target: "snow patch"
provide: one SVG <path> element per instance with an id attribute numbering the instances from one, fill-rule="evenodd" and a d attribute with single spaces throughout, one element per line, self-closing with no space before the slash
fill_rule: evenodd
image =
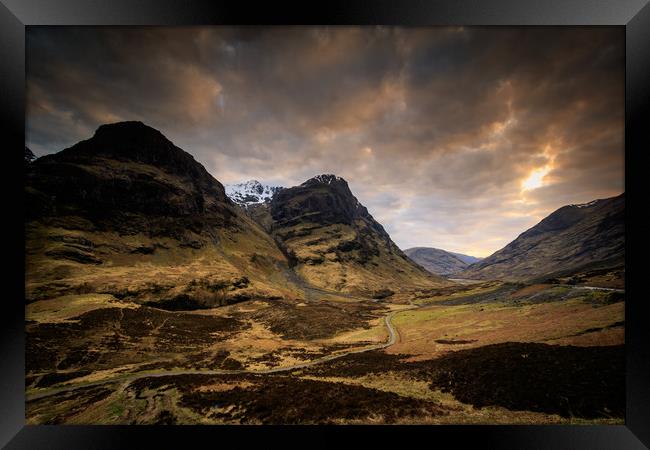
<path id="1" fill-rule="evenodd" d="M 279 186 L 275 186 L 263 184 L 256 180 L 250 180 L 243 183 L 228 185 L 224 186 L 226 195 L 235 203 L 245 207 L 250 205 L 263 204 L 263 203 L 270 202 L 274 195 L 283 188 Z"/>
<path id="2" fill-rule="evenodd" d="M 592 201 L 587 203 L 581 204 L 573 204 L 570 206 L 574 206 L 578 208 L 583 208 L 592 206 L 599 202 L 599 200 L 594 200 Z"/>

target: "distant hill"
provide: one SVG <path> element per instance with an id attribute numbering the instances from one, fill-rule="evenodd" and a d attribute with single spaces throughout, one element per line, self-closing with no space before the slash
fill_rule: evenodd
<path id="1" fill-rule="evenodd" d="M 515 280 L 527 280 L 567 276 L 580 272 L 601 271 L 608 268 L 624 268 L 625 228 L 624 220 L 625 206 L 625 193 L 616 197 L 592 201 L 588 203 L 567 205 L 555 211 L 536 225 L 523 233 L 505 247 L 479 262 L 473 264 L 458 275 L 464 278 Z"/>
<path id="2" fill-rule="evenodd" d="M 470 264 L 481 260 L 479 258 L 430 247 L 414 247 L 403 251 L 412 260 L 432 273 L 445 276 L 456 274 L 466 268 Z"/>
<path id="3" fill-rule="evenodd" d="M 455 256 L 464 262 L 469 265 L 482 260 L 483 258 L 471 256 L 463 254 L 448 251 L 447 253 L 449 253 Z"/>

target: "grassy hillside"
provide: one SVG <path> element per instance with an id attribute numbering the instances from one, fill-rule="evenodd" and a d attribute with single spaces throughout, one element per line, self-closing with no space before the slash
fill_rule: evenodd
<path id="1" fill-rule="evenodd" d="M 159 302 L 160 306 L 175 309 L 209 307 L 252 298 L 275 298 L 300 294 L 284 275 L 288 267 L 287 260 L 273 240 L 260 226 L 226 198 L 221 184 L 209 175 L 201 165 L 155 130 L 138 123 L 123 123 L 101 127 L 94 137 L 60 153 L 41 158 L 30 165 L 26 189 L 28 212 L 26 220 L 26 294 L 28 302 L 72 294 L 103 293 L 141 303 Z"/>
<path id="2" fill-rule="evenodd" d="M 273 199 L 268 210 L 257 209 L 254 213 L 259 221 L 267 226 L 296 268 L 297 272 L 308 282 L 318 287 L 340 291 L 382 297 L 404 290 L 443 285 L 445 281 L 414 263 L 396 246 L 383 228 L 353 196 L 345 180 L 333 175 L 321 175 L 307 181 L 299 186 L 282 190 Z"/>

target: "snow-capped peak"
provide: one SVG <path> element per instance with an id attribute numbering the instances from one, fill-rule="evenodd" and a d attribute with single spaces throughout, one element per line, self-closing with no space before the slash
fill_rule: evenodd
<path id="1" fill-rule="evenodd" d="M 261 204 L 270 201 L 277 192 L 283 188 L 278 186 L 274 186 L 263 184 L 256 180 L 250 180 L 243 183 L 228 185 L 224 186 L 226 195 L 234 202 L 245 207 L 250 205 Z"/>

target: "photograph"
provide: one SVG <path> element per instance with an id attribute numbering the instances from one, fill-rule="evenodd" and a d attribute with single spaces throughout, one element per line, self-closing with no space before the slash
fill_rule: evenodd
<path id="1" fill-rule="evenodd" d="M 358 25 L 44 26 L 25 26 L 24 252 L 25 421 L 35 425 L 626 425 L 626 152 L 626 30 L 620 26 L 418 26 Z"/>

